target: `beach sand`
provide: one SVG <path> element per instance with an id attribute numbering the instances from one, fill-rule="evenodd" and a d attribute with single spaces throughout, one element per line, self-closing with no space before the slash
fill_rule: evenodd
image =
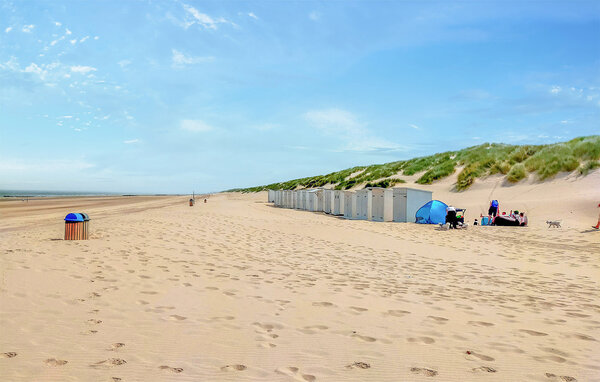
<path id="1" fill-rule="evenodd" d="M 541 184 L 530 182 L 505 188 L 492 178 L 477 183 L 470 192 L 451 193 L 449 183 L 436 183 L 434 197 L 467 209 L 469 223 L 488 207 L 490 190 L 503 208 L 528 211 L 531 227 L 471 227 L 467 230 L 441 231 L 429 225 L 351 221 L 318 213 L 276 208 L 266 203 L 266 194 L 218 194 L 189 208 L 186 197 L 87 198 L 0 202 L 0 381 L 552 381 L 600 381 L 600 232 L 590 230 L 598 215 L 600 176 L 599 171 L 581 180 L 565 177 Z M 91 218 L 91 241 L 63 241 L 64 217 L 68 212 L 87 212 Z M 548 229 L 543 221 L 552 218 L 564 221 L 561 229 Z"/>

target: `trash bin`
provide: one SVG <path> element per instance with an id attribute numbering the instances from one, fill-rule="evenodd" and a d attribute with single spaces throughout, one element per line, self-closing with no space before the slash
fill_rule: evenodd
<path id="1" fill-rule="evenodd" d="M 193 206 L 194 204 L 194 199 L 190 199 L 189 202 L 189 206 Z"/>
<path id="2" fill-rule="evenodd" d="M 83 229 L 82 231 L 83 235 L 82 240 L 88 240 L 89 238 L 89 223 L 90 219 L 87 213 L 79 213 L 83 218 Z"/>
<path id="3" fill-rule="evenodd" d="M 65 218 L 65 240 L 84 240 L 84 235 L 83 233 L 84 229 L 84 217 L 79 213 L 69 213 Z"/>

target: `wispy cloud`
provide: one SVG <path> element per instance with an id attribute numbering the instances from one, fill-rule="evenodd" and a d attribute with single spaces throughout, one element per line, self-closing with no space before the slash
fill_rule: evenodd
<path id="1" fill-rule="evenodd" d="M 8 27 L 5 29 L 5 33 L 10 33 L 8 32 L 12 31 L 13 28 L 12 27 Z"/>
<path id="2" fill-rule="evenodd" d="M 416 130 L 420 130 L 420 127 L 414 124 L 409 124 L 410 127 Z"/>
<path id="3" fill-rule="evenodd" d="M 132 139 L 130 140 L 126 140 L 122 142 L 126 144 L 131 144 L 138 143 L 139 141 L 139 139 Z"/>
<path id="4" fill-rule="evenodd" d="M 249 12 L 248 15 L 250 17 L 254 19 L 258 19 L 258 18 L 253 12 Z"/>
<path id="5" fill-rule="evenodd" d="M 561 92 L 562 90 L 563 89 L 559 86 L 552 86 L 551 90 L 550 88 L 550 93 L 555 94 L 557 94 Z"/>
<path id="6" fill-rule="evenodd" d="M 332 109 L 314 110 L 306 112 L 303 116 L 308 123 L 325 135 L 331 138 L 333 142 L 338 141 L 341 145 L 340 150 L 345 151 L 402 151 L 407 148 L 400 145 L 378 137 L 371 131 L 367 128 L 367 124 L 359 120 L 359 118 L 349 111 L 334 108 Z"/>
<path id="7" fill-rule="evenodd" d="M 186 65 L 191 65 L 196 64 L 213 61 L 215 58 L 210 56 L 206 57 L 201 57 L 187 56 L 183 53 L 175 49 L 172 49 L 172 63 L 173 67 L 182 67 Z"/>
<path id="8" fill-rule="evenodd" d="M 183 130 L 193 132 L 207 132 L 213 130 L 214 128 L 206 123 L 200 120 L 187 120 L 187 119 L 181 121 L 181 126 L 179 127 Z"/>
<path id="9" fill-rule="evenodd" d="M 97 69 L 93 67 L 89 66 L 76 65 L 70 67 L 71 71 L 77 73 L 86 74 L 90 72 L 96 71 Z"/>
<path id="10" fill-rule="evenodd" d="M 316 11 L 311 11 L 308 16 L 310 20 L 315 21 L 319 20 L 321 18 L 321 14 L 320 13 Z"/>
<path id="11" fill-rule="evenodd" d="M 222 17 L 214 18 L 206 14 L 201 12 L 195 8 L 187 4 L 183 4 L 183 7 L 186 13 L 185 20 L 181 25 L 186 29 L 195 24 L 200 25 L 206 29 L 210 29 L 214 30 L 218 29 L 218 24 L 229 24 L 236 25 L 228 20 Z"/>
<path id="12" fill-rule="evenodd" d="M 35 27 L 35 25 L 31 24 L 29 25 L 24 25 L 22 28 L 22 32 L 29 33 L 31 33 Z"/>

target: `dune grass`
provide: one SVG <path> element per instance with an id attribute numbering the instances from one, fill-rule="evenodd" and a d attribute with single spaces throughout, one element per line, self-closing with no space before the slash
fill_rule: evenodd
<path id="1" fill-rule="evenodd" d="M 561 172 L 569 172 L 578 170 L 581 175 L 586 175 L 600 166 L 600 136 L 581 137 L 565 142 L 546 145 L 513 145 L 486 143 L 456 151 L 451 151 L 407 160 L 367 166 L 359 166 L 328 174 L 298 179 L 262 186 L 230 190 L 228 191 L 254 192 L 270 189 L 288 189 L 321 187 L 329 184 L 340 190 L 349 189 L 363 184 L 367 187 L 391 187 L 406 180 L 389 177 L 401 175 L 409 176 L 424 173 L 415 181 L 420 184 L 429 184 L 455 173 L 457 167 L 461 168 L 455 186 L 458 191 L 466 190 L 478 179 L 489 175 L 500 174 L 505 175 L 508 181 L 515 183 L 525 178 L 530 173 L 534 173 L 540 181 L 550 178 Z"/>

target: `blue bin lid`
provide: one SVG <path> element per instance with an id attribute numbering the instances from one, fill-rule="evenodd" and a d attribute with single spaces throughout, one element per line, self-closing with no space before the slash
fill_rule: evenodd
<path id="1" fill-rule="evenodd" d="M 69 213 L 65 218 L 64 220 L 68 222 L 80 222 L 84 221 L 83 217 L 81 214 L 77 213 Z"/>
<path id="2" fill-rule="evenodd" d="M 79 213 L 82 217 L 84 221 L 89 221 L 90 219 L 88 214 L 86 213 Z"/>

